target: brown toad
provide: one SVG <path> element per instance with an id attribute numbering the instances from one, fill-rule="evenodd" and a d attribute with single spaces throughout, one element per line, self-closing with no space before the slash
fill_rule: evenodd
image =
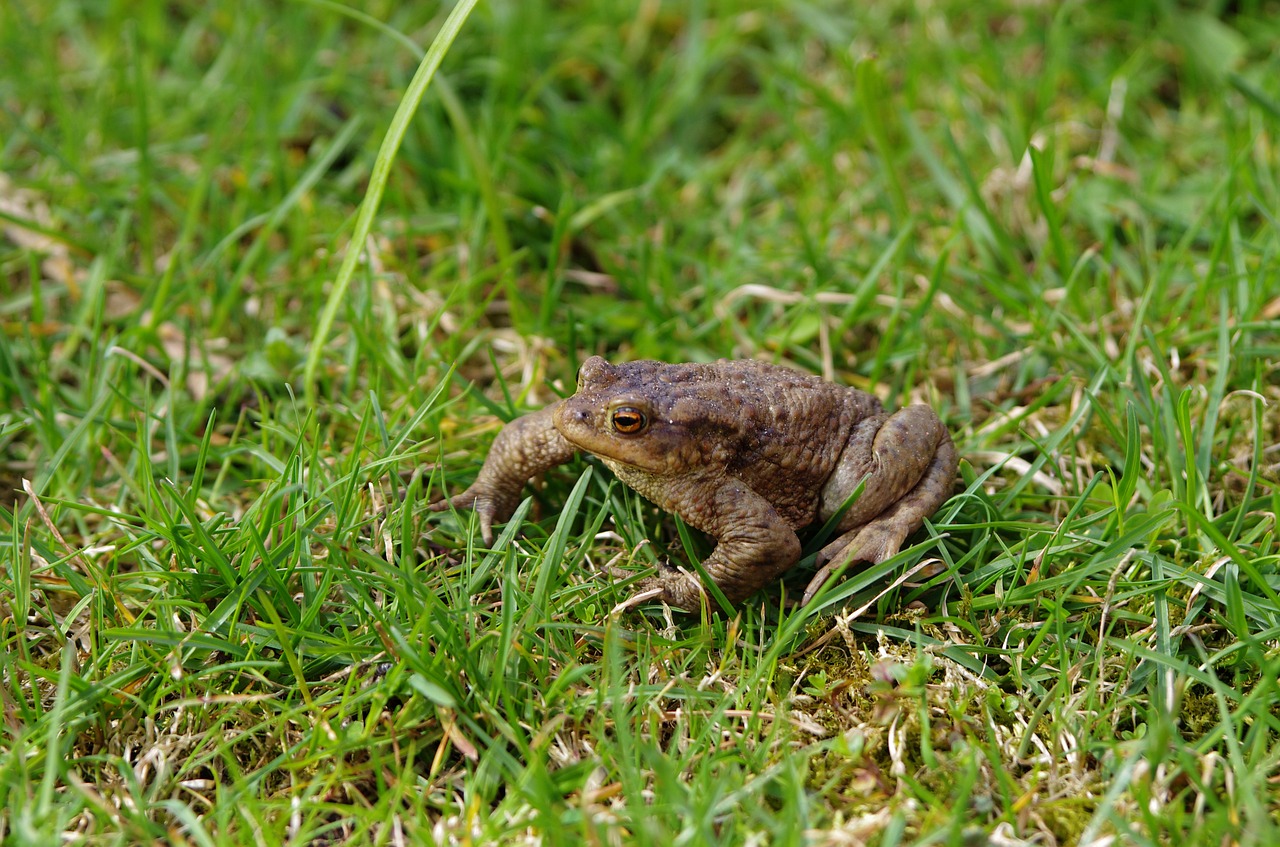
<path id="1" fill-rule="evenodd" d="M 802 552 L 796 530 L 833 516 L 865 478 L 864 490 L 838 522 L 836 539 L 819 551 L 817 564 L 825 565 L 804 596 L 807 601 L 834 565 L 847 561 L 879 562 L 896 554 L 901 544 L 949 495 L 958 465 L 951 437 L 931 408 L 917 404 L 887 415 L 877 397 L 780 366 L 749 360 L 688 365 L 639 360 L 615 366 L 593 356 L 580 369 L 576 394 L 508 423 L 499 433 L 474 483 L 464 492 L 432 504 L 431 509 L 475 508 L 486 543 L 492 543 L 494 522 L 505 520 L 516 510 L 525 481 L 582 451 L 598 457 L 628 486 L 718 541 L 703 567 L 731 602 L 741 601 L 791 568 Z M 693 611 L 704 601 L 701 585 L 683 573 L 669 569 L 638 584 L 636 597 L 660 599 L 675 607 Z"/>

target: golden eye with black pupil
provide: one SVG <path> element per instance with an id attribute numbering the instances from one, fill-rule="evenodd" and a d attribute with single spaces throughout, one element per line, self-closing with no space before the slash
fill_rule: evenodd
<path id="1" fill-rule="evenodd" d="M 646 427 L 647 419 L 644 413 L 636 407 L 624 406 L 616 409 L 611 413 L 611 423 L 614 430 L 620 434 L 629 435 L 638 433 Z"/>

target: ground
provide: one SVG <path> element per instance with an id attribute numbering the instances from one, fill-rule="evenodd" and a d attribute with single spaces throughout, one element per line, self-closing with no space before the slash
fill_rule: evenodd
<path id="1" fill-rule="evenodd" d="M 546 2 L 197 4 L 18 0 L 0 5 L 0 831 L 4 844 L 321 844 L 360 843 L 1268 845 L 1280 842 L 1280 473 L 1280 3 L 834 2 Z M 850 571 L 807 608 L 793 602 L 813 571 L 804 569 L 730 613 L 686 617 L 654 606 L 617 610 L 628 588 L 603 572 L 697 563 L 709 544 L 583 459 L 547 475 L 489 550 L 469 514 L 427 512 L 427 502 L 472 480 L 500 423 L 572 390 L 576 365 L 590 355 L 687 361 L 756 356 L 875 392 L 891 406 L 927 401 L 943 415 L 964 457 L 954 496 L 896 559 Z"/>

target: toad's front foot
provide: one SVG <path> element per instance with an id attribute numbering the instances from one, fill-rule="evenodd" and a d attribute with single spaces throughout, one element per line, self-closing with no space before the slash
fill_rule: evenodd
<path id="1" fill-rule="evenodd" d="M 556 403 L 541 410 L 518 418 L 509 423 L 499 432 L 481 469 L 472 485 L 461 493 L 429 504 L 430 511 L 442 511 L 451 507 L 457 509 L 473 509 L 478 514 L 482 535 L 487 546 L 493 543 L 493 524 L 508 521 L 520 503 L 522 489 L 530 478 L 570 459 L 576 450 L 553 427 L 552 418 L 560 404 Z"/>
<path id="2" fill-rule="evenodd" d="M 707 601 L 707 597 L 697 576 L 664 563 L 658 566 L 658 572 L 635 583 L 627 600 L 618 605 L 615 610 L 621 610 L 647 603 L 662 603 L 684 612 L 697 612 Z M 619 580 L 632 577 L 633 572 L 609 567 L 608 575 Z"/>
<path id="3" fill-rule="evenodd" d="M 438 500 L 429 504 L 427 508 L 431 511 L 438 512 L 452 508 L 460 510 L 473 509 L 478 516 L 482 537 L 486 545 L 492 545 L 494 537 L 493 524 L 504 522 L 513 514 L 520 501 L 520 491 L 503 491 L 487 488 L 480 484 L 474 484 L 460 494 Z"/>

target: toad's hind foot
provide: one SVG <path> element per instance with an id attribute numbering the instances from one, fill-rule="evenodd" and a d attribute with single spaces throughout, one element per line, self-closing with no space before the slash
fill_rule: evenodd
<path id="1" fill-rule="evenodd" d="M 859 527 L 852 528 L 823 547 L 815 557 L 820 569 L 806 588 L 801 605 L 807 604 L 822 586 L 836 568 L 853 561 L 863 561 L 877 564 L 896 555 L 907 538 L 922 526 L 926 517 L 933 514 L 948 497 L 955 475 L 958 459 L 952 440 L 945 430 L 933 458 L 919 482 L 909 493 L 876 517 Z"/>
<path id="2" fill-rule="evenodd" d="M 912 530 L 911 526 L 898 521 L 877 520 L 857 530 L 844 534 L 818 551 L 815 561 L 820 567 L 805 589 L 801 602 L 802 606 L 807 605 L 826 582 L 834 571 L 846 564 L 856 561 L 863 561 L 877 564 L 895 556 Z"/>

